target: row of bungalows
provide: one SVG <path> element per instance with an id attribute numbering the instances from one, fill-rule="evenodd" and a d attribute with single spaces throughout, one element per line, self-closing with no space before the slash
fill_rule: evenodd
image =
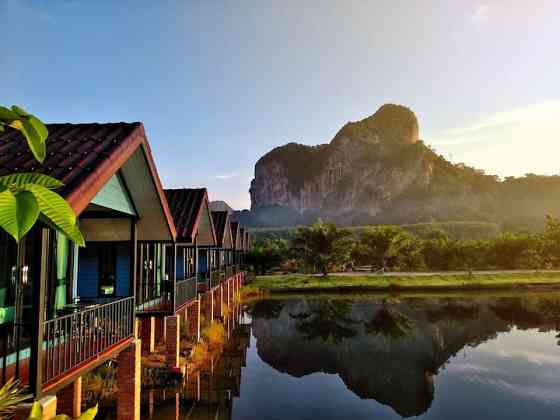
<path id="1" fill-rule="evenodd" d="M 183 189 L 163 190 L 142 123 L 48 124 L 47 159 L 39 165 L 29 152 L 22 136 L 15 130 L 0 135 L 0 175 L 18 172 L 41 172 L 61 180 L 65 185 L 59 192 L 74 210 L 86 242 L 85 248 L 79 248 L 59 233 L 39 222 L 18 244 L 4 232 L 0 231 L 0 385 L 14 378 L 27 385 L 36 398 L 64 393 L 76 393 L 81 376 L 110 359 L 118 359 L 118 418 L 138 418 L 140 381 L 136 367 L 140 360 L 135 319 L 164 317 L 177 314 L 203 293 L 232 278 L 241 279 L 243 256 L 250 242 L 246 231 L 231 219 L 227 212 L 211 212 L 206 189 Z M 80 410 L 74 404 L 71 415 Z M 59 396 L 59 404 L 68 399 Z"/>

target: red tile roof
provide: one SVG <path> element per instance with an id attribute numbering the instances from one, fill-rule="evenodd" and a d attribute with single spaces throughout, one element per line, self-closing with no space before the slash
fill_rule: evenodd
<path id="1" fill-rule="evenodd" d="M 172 236 L 175 237 L 175 229 L 145 134 L 143 125 L 139 122 L 129 123 L 121 123 L 48 124 L 47 155 L 43 164 L 38 163 L 29 151 L 25 140 L 19 131 L 10 129 L 0 136 L 0 176 L 16 172 L 35 172 L 42 173 L 55 177 L 65 184 L 58 192 L 63 195 L 77 214 L 81 213 L 103 186 L 124 164 L 139 147 L 143 148 Z"/>
<path id="2" fill-rule="evenodd" d="M 183 188 L 181 189 L 166 189 L 165 192 L 177 231 L 177 240 L 189 242 L 193 242 L 201 215 L 208 200 L 208 197 L 206 188 L 192 189 Z"/>

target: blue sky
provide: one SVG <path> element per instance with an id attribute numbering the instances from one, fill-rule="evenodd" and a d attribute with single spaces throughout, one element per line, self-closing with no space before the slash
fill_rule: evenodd
<path id="1" fill-rule="evenodd" d="M 560 53 L 560 2 L 554 1 L 316 1 L 121 1 L 54 1 L 0 0 L 3 46 L 0 56 L 2 104 L 21 104 L 48 122 L 143 121 L 164 183 L 168 187 L 208 186 L 211 199 L 224 199 L 237 208 L 249 207 L 248 189 L 256 160 L 273 147 L 292 141 L 313 144 L 328 142 L 346 121 L 363 119 L 387 101 L 411 106 L 419 118 L 421 138 L 455 162 L 464 162 L 503 176 L 529 173 L 560 174 Z"/>

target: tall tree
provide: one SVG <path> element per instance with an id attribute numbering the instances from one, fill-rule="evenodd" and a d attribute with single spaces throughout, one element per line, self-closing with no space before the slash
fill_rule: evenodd
<path id="1" fill-rule="evenodd" d="M 413 269 L 422 264 L 421 249 L 420 241 L 413 235 L 403 229 L 396 226 L 387 225 L 389 226 L 378 226 L 366 229 L 361 233 L 359 241 L 354 252 L 354 256 L 360 261 L 369 263 L 373 270 L 377 268 L 386 269 L 390 267 L 399 268 L 399 262 L 404 266 L 403 268 Z"/>
<path id="2" fill-rule="evenodd" d="M 298 250 L 303 260 L 311 267 L 315 270 L 325 275 L 334 267 L 343 265 L 349 262 L 352 248 L 352 235 L 350 231 L 346 229 L 340 229 L 333 223 L 324 222 L 320 218 L 312 226 L 302 227 L 298 229 L 292 242 L 294 248 Z"/>
<path id="3" fill-rule="evenodd" d="M 246 264 L 252 267 L 252 268 L 255 273 L 263 275 L 272 268 L 276 267 L 286 260 L 288 251 L 288 247 L 286 241 L 282 240 L 268 240 L 254 246 L 247 252 L 245 259 Z"/>

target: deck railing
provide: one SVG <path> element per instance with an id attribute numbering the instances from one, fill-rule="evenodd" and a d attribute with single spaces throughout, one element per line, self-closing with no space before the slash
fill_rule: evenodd
<path id="1" fill-rule="evenodd" d="M 43 382 L 47 383 L 56 379 L 92 359 L 124 340 L 133 336 L 134 308 L 134 297 L 127 297 L 110 302 L 85 308 L 74 313 L 48 320 L 44 324 Z"/>
<path id="2" fill-rule="evenodd" d="M 183 280 L 177 281 L 175 288 L 176 292 L 175 297 L 175 305 L 176 309 L 193 299 L 195 299 L 197 295 L 197 276 L 196 276 Z"/>

